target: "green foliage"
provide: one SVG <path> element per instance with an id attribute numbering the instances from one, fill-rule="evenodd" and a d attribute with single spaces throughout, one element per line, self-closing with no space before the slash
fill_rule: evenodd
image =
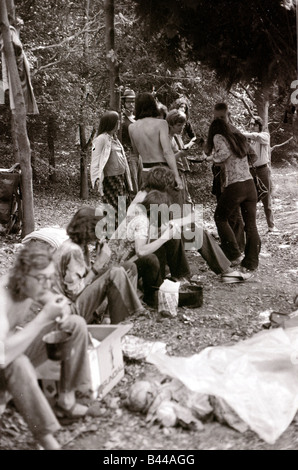
<path id="1" fill-rule="evenodd" d="M 245 79 L 251 83 L 250 92 L 257 78 L 267 81 L 274 77 L 279 79 L 280 86 L 274 96 L 273 126 L 277 126 L 282 114 L 280 109 L 287 97 L 284 91 L 284 84 L 293 74 L 292 50 L 295 46 L 294 19 L 293 10 L 282 8 L 277 0 L 250 1 L 238 0 L 183 0 L 118 0 L 115 4 L 115 50 L 111 52 L 119 64 L 120 83 L 122 87 L 132 87 L 136 92 L 155 91 L 159 100 L 168 107 L 180 96 L 186 96 L 190 102 L 190 119 L 197 134 L 205 138 L 212 115 L 213 105 L 219 101 L 228 101 L 236 125 L 245 125 L 248 115 L 240 98 L 248 99 L 244 91 L 234 85 L 232 89 L 237 91 L 238 99 L 228 94 L 225 86 Z M 77 145 L 78 124 L 82 124 L 88 129 L 87 140 L 93 125 L 96 129 L 100 116 L 109 105 L 109 78 L 106 63 L 105 38 L 105 20 L 102 0 L 91 0 L 88 21 L 86 15 L 86 1 L 49 0 L 42 2 L 35 0 L 15 0 L 16 13 L 25 22 L 21 32 L 21 39 L 31 66 L 31 77 L 40 112 L 38 116 L 28 117 L 28 129 L 36 158 L 39 180 L 47 181 L 47 125 L 50 115 L 56 120 L 57 132 L 55 145 L 58 166 L 64 158 L 63 149 L 72 152 L 72 174 L 77 167 L 76 184 L 78 178 L 80 157 Z M 57 171 L 63 181 L 68 182 L 64 167 Z M 9 117 L 7 118 L 7 127 L 9 131 Z"/>
<path id="2" fill-rule="evenodd" d="M 296 56 L 296 21 L 294 8 L 286 9 L 280 0 L 212 0 L 170 0 L 133 0 L 136 4 L 138 13 L 143 20 L 143 27 L 152 34 L 159 35 L 163 33 L 168 37 L 173 49 L 179 48 L 187 53 L 189 58 L 195 61 L 200 61 L 216 71 L 218 77 L 226 82 L 228 87 L 241 81 L 250 83 L 254 80 L 266 87 L 277 80 L 280 85 L 288 85 L 295 78 Z"/>

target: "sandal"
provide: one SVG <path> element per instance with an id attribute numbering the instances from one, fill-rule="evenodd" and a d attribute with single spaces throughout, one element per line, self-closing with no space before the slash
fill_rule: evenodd
<path id="1" fill-rule="evenodd" d="M 88 407 L 75 402 L 75 403 L 71 408 L 67 410 L 56 404 L 54 408 L 54 412 L 58 420 L 63 424 L 67 424 L 79 419 L 86 417 L 84 416 L 98 417 L 102 416 L 103 413 L 101 405 L 99 403 L 95 403 Z"/>
<path id="2" fill-rule="evenodd" d="M 70 409 L 66 409 L 62 407 L 56 403 L 55 407 L 54 408 L 54 412 L 58 420 L 63 420 L 69 422 L 76 420 L 77 420 L 86 416 L 88 412 L 88 407 L 75 402 L 73 406 Z"/>

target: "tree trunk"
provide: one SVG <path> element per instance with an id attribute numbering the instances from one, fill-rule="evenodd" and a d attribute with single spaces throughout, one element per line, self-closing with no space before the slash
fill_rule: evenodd
<path id="1" fill-rule="evenodd" d="M 14 22 L 15 20 L 15 9 L 14 0 L 6 0 L 7 9 L 8 19 L 11 24 L 12 19 Z"/>
<path id="2" fill-rule="evenodd" d="M 82 88 L 82 93 L 80 111 L 79 135 L 80 147 L 80 198 L 84 200 L 88 199 L 89 195 L 88 183 L 87 162 L 87 157 L 88 145 L 86 142 L 85 108 L 86 104 L 86 97 L 88 96 L 88 92 L 86 84 Z M 83 50 L 85 65 L 88 72 L 89 70 L 89 43 L 88 32 L 85 32 L 84 37 L 84 50 Z M 86 27 L 89 21 L 90 0 L 86 0 L 85 5 L 85 16 L 86 20 L 85 25 Z"/>
<path id="3" fill-rule="evenodd" d="M 263 122 L 263 130 L 268 131 L 268 115 L 269 105 L 270 89 L 268 88 L 258 88 L 255 93 L 255 101 L 257 109 L 258 115 L 262 118 Z"/>
<path id="4" fill-rule="evenodd" d="M 11 112 L 11 128 L 12 146 L 13 152 L 14 162 L 20 162 L 20 158 L 18 145 L 16 129 L 15 115 Z M 14 1 L 12 0 L 6 0 L 8 18 L 10 23 L 15 21 L 15 8 Z"/>
<path id="5" fill-rule="evenodd" d="M 3 42 L 3 49 L 10 78 L 10 85 L 13 94 L 15 105 L 15 119 L 17 139 L 20 155 L 22 197 L 23 199 L 23 214 L 22 237 L 23 237 L 34 230 L 34 216 L 33 193 L 32 179 L 30 142 L 27 135 L 26 120 L 26 111 L 22 88 L 19 76 L 14 52 L 11 40 L 11 36 L 6 4 L 6 0 L 0 0 L 0 23 Z"/>
<path id="6" fill-rule="evenodd" d="M 12 146 L 13 152 L 14 162 L 20 162 L 20 158 L 18 142 L 17 136 L 16 125 L 16 121 L 15 114 L 11 113 L 11 128 Z"/>
<path id="7" fill-rule="evenodd" d="M 49 181 L 54 182 L 56 182 L 55 158 L 55 150 L 56 128 L 56 123 L 55 119 L 53 115 L 48 116 L 47 135 L 47 140 L 49 155 Z"/>
<path id="8" fill-rule="evenodd" d="M 110 91 L 110 109 L 120 112 L 119 85 L 120 85 L 119 72 L 119 64 L 118 64 L 115 52 L 115 39 L 114 16 L 114 0 L 104 0 L 105 22 L 105 39 L 106 49 L 107 65 L 109 73 Z"/>
<path id="9" fill-rule="evenodd" d="M 80 192 L 80 198 L 84 200 L 88 199 L 89 193 L 88 188 L 88 184 L 87 161 L 87 152 L 88 146 L 86 143 L 86 135 L 85 126 L 81 124 L 79 125 L 80 147 L 80 175 L 81 179 Z"/>

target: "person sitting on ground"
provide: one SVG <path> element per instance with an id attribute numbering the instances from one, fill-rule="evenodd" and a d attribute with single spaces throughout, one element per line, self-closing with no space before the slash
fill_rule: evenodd
<path id="1" fill-rule="evenodd" d="M 232 283 L 242 282 L 246 280 L 247 276 L 234 268 L 229 260 L 225 255 L 212 235 L 207 230 L 199 228 L 199 232 L 200 236 L 199 245 L 196 249 L 201 255 L 209 267 L 216 275 L 220 275 L 223 282 Z M 135 210 L 138 203 L 142 203 L 147 195 L 151 190 L 166 191 L 169 195 L 174 204 L 180 204 L 180 197 L 175 185 L 175 180 L 173 172 L 169 168 L 163 167 L 155 167 L 150 170 L 147 177 L 146 184 L 144 184 L 142 190 L 138 192 L 136 196 L 128 208 L 126 218 L 121 223 L 119 227 L 119 231 L 123 229 L 127 223 L 135 214 Z M 188 221 L 182 221 L 182 225 L 190 222 Z M 193 214 L 192 209 L 190 214 Z"/>
<path id="2" fill-rule="evenodd" d="M 88 244 L 97 242 L 96 231 L 96 225 L 103 219 L 103 215 L 97 216 L 95 209 L 87 206 L 79 209 L 72 218 L 67 227 L 67 232 L 69 239 L 62 243 L 55 253 L 55 260 L 58 277 L 57 283 L 59 290 L 71 300 L 74 313 L 84 317 L 87 323 L 92 323 L 95 313 L 102 304 L 106 298 L 111 323 L 116 324 L 124 320 L 127 316 L 140 313 L 144 310 L 137 295 L 137 269 L 133 263 L 128 263 L 124 266 L 113 266 L 108 269 L 105 265 L 109 261 L 111 252 L 108 245 L 105 241 L 96 255 L 95 262 L 91 264 Z"/>
<path id="3" fill-rule="evenodd" d="M 176 226 L 173 228 L 169 223 L 171 200 L 168 193 L 154 190 L 147 194 L 141 205 L 136 207 L 135 215 L 128 221 L 127 226 L 120 226 L 109 242 L 109 246 L 112 247 L 115 257 L 120 264 L 128 260 L 132 261 L 137 265 L 139 279 L 142 279 L 142 283 L 144 294 L 144 301 L 147 305 L 155 307 L 155 293 L 158 288 L 166 276 L 166 266 L 168 266 L 172 279 L 185 281 L 185 278 L 190 275 L 190 271 L 183 244 L 181 238 L 180 229 Z"/>
<path id="4" fill-rule="evenodd" d="M 136 122 L 132 123 L 128 129 L 134 153 L 141 156 L 143 165 L 143 181 L 144 183 L 149 169 L 155 166 L 168 166 L 174 173 L 176 182 L 178 189 L 182 189 L 182 182 L 178 172 L 176 160 L 170 144 L 168 133 L 169 131 L 167 122 L 163 119 L 158 119 L 159 113 L 156 101 L 151 93 L 142 93 L 136 96 L 135 115 Z"/>
<path id="5" fill-rule="evenodd" d="M 88 413 L 88 408 L 76 402 L 75 392 L 79 387 L 88 385 L 90 381 L 87 351 L 88 339 L 88 333 L 86 323 L 83 318 L 70 314 L 69 300 L 63 295 L 53 293 L 52 289 L 55 282 L 55 268 L 52 257 L 52 250 L 50 246 L 35 244 L 27 244 L 18 254 L 14 265 L 9 273 L 0 278 L 0 340 L 4 350 L 0 356 L 0 393 L 7 390 L 12 397 L 16 408 L 26 421 L 31 432 L 42 447 L 47 450 L 60 449 L 60 445 L 54 436 L 61 426 L 40 387 L 37 380 L 35 368 L 47 360 L 45 344 L 42 340 L 43 336 L 57 328 L 62 331 L 71 333 L 69 344 L 73 351 L 71 359 L 65 360 L 65 366 L 62 373 L 60 390 L 55 409 L 60 414 L 73 418 L 80 418 Z"/>

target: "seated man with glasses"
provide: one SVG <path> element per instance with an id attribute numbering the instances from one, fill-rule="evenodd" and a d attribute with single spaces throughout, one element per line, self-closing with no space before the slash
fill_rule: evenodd
<path id="1" fill-rule="evenodd" d="M 27 423 L 29 428 L 36 439 L 44 449 L 51 450 L 61 449 L 54 435 L 60 426 L 52 409 L 38 384 L 35 371 L 36 367 L 47 360 L 45 345 L 42 339 L 45 334 L 57 328 L 72 333 L 69 342 L 71 350 L 71 359 L 66 359 L 62 368 L 60 388 L 55 407 L 57 416 L 72 418 L 78 418 L 90 413 L 90 409 L 76 402 L 75 392 L 80 386 L 87 385 L 90 379 L 87 353 L 88 337 L 87 325 L 84 319 L 77 315 L 70 315 L 70 302 L 64 295 L 53 293 L 52 288 L 55 282 L 55 268 L 52 258 L 52 250 L 43 243 L 27 244 L 18 255 L 14 266 L 9 273 L 0 279 L 0 399 L 6 390 L 12 395 L 15 406 Z"/>

